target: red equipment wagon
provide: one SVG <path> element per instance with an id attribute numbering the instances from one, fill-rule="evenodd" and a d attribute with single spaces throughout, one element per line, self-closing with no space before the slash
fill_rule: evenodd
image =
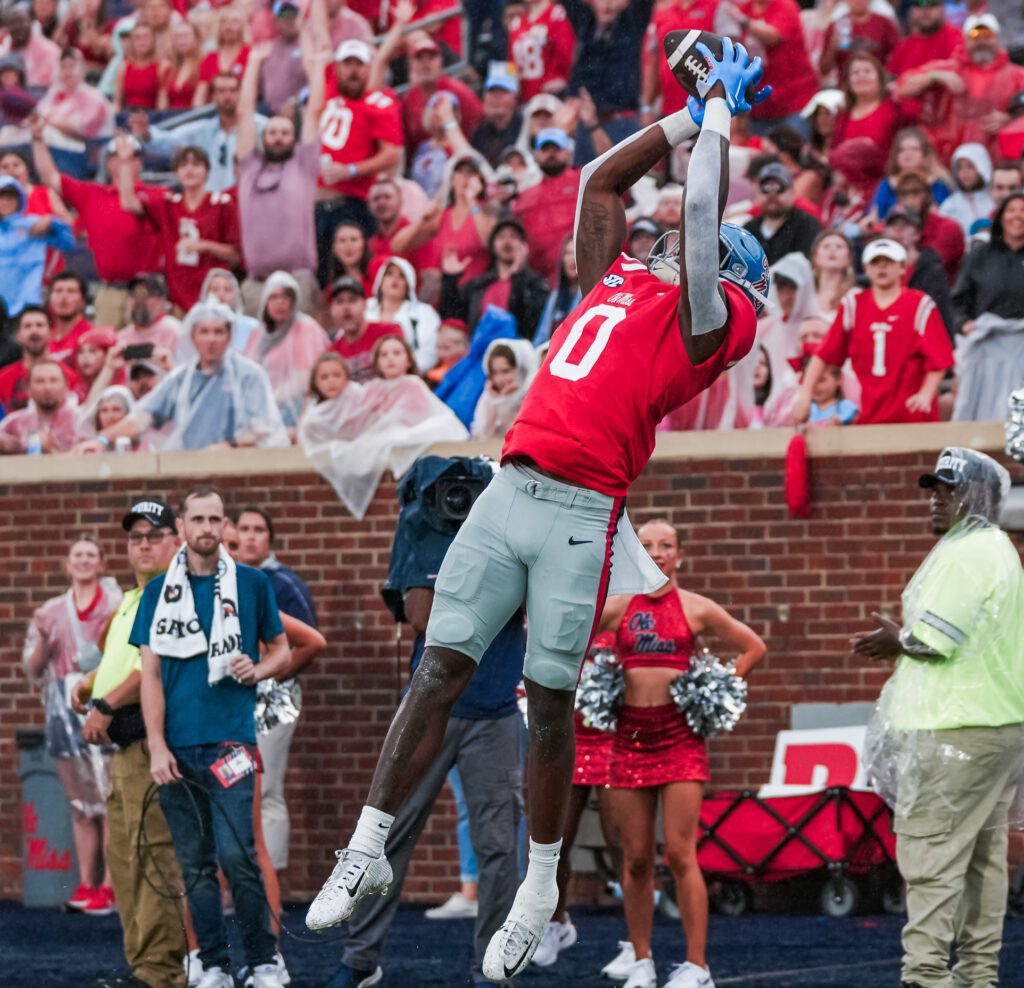
<path id="1" fill-rule="evenodd" d="M 719 912 L 739 916 L 752 902 L 754 885 L 821 873 L 823 880 L 819 899 L 822 912 L 833 917 L 853 914 L 861 898 L 861 887 L 868 879 L 882 891 L 884 909 L 901 912 L 902 886 L 895 865 L 895 836 L 891 830 L 892 812 L 875 793 L 835 786 L 806 794 L 761 798 L 752 790 L 718 792 L 705 797 L 701 810 L 697 860 L 713 888 L 712 895 Z"/>

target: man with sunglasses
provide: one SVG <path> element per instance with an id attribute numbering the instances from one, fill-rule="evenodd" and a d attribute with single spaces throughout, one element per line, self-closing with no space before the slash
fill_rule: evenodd
<path id="1" fill-rule="evenodd" d="M 315 311 L 320 297 L 316 280 L 317 260 L 314 215 L 317 182 L 320 167 L 319 116 L 324 97 L 326 60 L 315 58 L 312 45 L 303 43 L 303 62 L 310 85 L 298 139 L 292 117 L 278 114 L 269 119 L 263 133 L 263 148 L 259 146 L 254 119 L 260 76 L 272 47 L 262 44 L 252 49 L 243 80 L 239 107 L 238 150 L 238 194 L 243 253 L 248 275 L 241 287 L 246 313 L 256 316 L 265 280 L 276 271 L 290 271 L 300 286 L 298 309 L 308 312 Z"/>
<path id="2" fill-rule="evenodd" d="M 158 801 L 152 800 L 143 815 L 146 794 L 151 785 L 150 758 L 140 706 L 141 659 L 139 650 L 128 642 L 144 587 L 149 580 L 165 570 L 178 546 L 174 513 L 163 500 L 149 496 L 135 503 L 121 521 L 127 536 L 128 560 L 136 579 L 136 587 L 126 592 L 106 631 L 102 660 L 93 675 L 80 682 L 74 697 L 75 710 L 87 715 L 82 734 L 89 744 L 119 746 L 110 763 L 110 792 L 107 799 L 108 842 L 107 855 L 123 930 L 124 953 L 132 972 L 128 977 L 100 980 L 93 988 L 113 985 L 179 988 L 184 985 L 183 947 L 177 901 L 156 892 L 149 882 L 167 892 L 180 884 L 179 869 L 167 826 Z M 144 823 L 147 852 L 140 853 L 139 830 Z"/>
<path id="3" fill-rule="evenodd" d="M 757 202 L 760 213 L 745 224 L 744 228 L 755 236 L 762 244 L 770 266 L 787 254 L 797 252 L 808 257 L 814 240 L 821 231 L 821 225 L 814 216 L 797 207 L 792 175 L 781 162 L 770 162 L 758 173 Z"/>

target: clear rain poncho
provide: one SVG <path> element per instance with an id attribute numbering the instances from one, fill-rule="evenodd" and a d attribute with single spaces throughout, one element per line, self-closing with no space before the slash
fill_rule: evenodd
<path id="1" fill-rule="evenodd" d="M 438 442 L 467 440 L 468 432 L 451 409 L 436 397 L 421 379 L 411 374 L 393 380 L 373 379 L 364 383 L 350 382 L 338 397 L 318 403 L 307 410 L 299 424 L 298 439 L 310 464 L 327 479 L 351 514 L 359 520 L 363 517 L 373 498 L 385 469 L 390 469 L 397 481 L 430 445 Z"/>
<path id="2" fill-rule="evenodd" d="M 967 763 L 977 760 L 976 747 L 968 748 L 960 729 L 994 727 L 1024 723 L 1024 572 L 1015 546 L 995 522 L 999 504 L 1010 488 L 1009 474 L 993 461 L 988 461 L 999 474 L 999 490 L 987 483 L 962 483 L 957 488 L 959 499 L 952 516 L 961 518 L 935 545 L 905 588 L 902 597 L 903 624 L 900 638 L 907 650 L 899 659 L 877 702 L 868 728 L 864 764 L 874 787 L 899 816 L 906 816 L 926 787 L 942 787 L 942 781 L 963 776 Z M 1010 812 L 1010 825 L 1024 827 L 1024 801 L 1020 786 Z M 924 648 L 934 657 L 911 654 Z M 962 451 L 955 448 L 943 452 L 956 455 Z"/>
<path id="3" fill-rule="evenodd" d="M 46 749 L 50 756 L 63 762 L 65 769 L 59 774 L 67 796 L 73 808 L 88 817 L 102 816 L 105 812 L 107 777 L 104 755 L 100 748 L 85 742 L 82 733 L 83 718 L 71 708 L 71 697 L 80 680 L 98 666 L 102 655 L 98 643 L 111 616 L 120 604 L 122 593 L 113 578 L 103 578 L 100 582 L 101 595 L 84 620 L 79 620 L 71 590 L 44 603 L 36 612 L 27 630 L 22 660 L 28 670 L 28 659 L 41 645 L 45 664 L 38 679 L 45 716 Z"/>

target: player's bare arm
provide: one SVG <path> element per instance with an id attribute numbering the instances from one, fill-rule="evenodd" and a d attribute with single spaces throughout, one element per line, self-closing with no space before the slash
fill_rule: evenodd
<path id="1" fill-rule="evenodd" d="M 622 195 L 673 149 L 660 124 L 654 124 L 633 137 L 622 142 L 583 168 L 576 224 L 575 247 L 581 292 L 585 295 L 598 283 L 618 255 L 626 238 L 627 224 Z M 696 124 L 692 124 L 693 134 L 697 131 Z"/>

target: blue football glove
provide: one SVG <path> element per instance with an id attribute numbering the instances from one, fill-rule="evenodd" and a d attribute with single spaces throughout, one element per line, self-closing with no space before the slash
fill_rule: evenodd
<path id="1" fill-rule="evenodd" d="M 687 108 L 695 124 L 699 127 L 703 125 L 703 120 L 705 108 L 704 102 L 697 99 L 694 95 L 689 95 L 687 101 Z"/>
<path id="2" fill-rule="evenodd" d="M 727 107 L 732 115 L 750 111 L 753 105 L 746 98 L 748 87 L 757 85 L 764 73 L 760 57 L 751 60 L 743 44 L 735 44 L 726 36 L 723 40 L 723 51 L 721 59 L 716 58 L 708 47 L 700 41 L 695 48 L 705 59 L 710 68 L 707 79 L 698 85 L 701 101 L 705 100 L 709 91 L 718 81 L 723 84 Z M 759 104 L 771 94 L 771 87 L 766 87 L 755 94 L 753 104 Z"/>

